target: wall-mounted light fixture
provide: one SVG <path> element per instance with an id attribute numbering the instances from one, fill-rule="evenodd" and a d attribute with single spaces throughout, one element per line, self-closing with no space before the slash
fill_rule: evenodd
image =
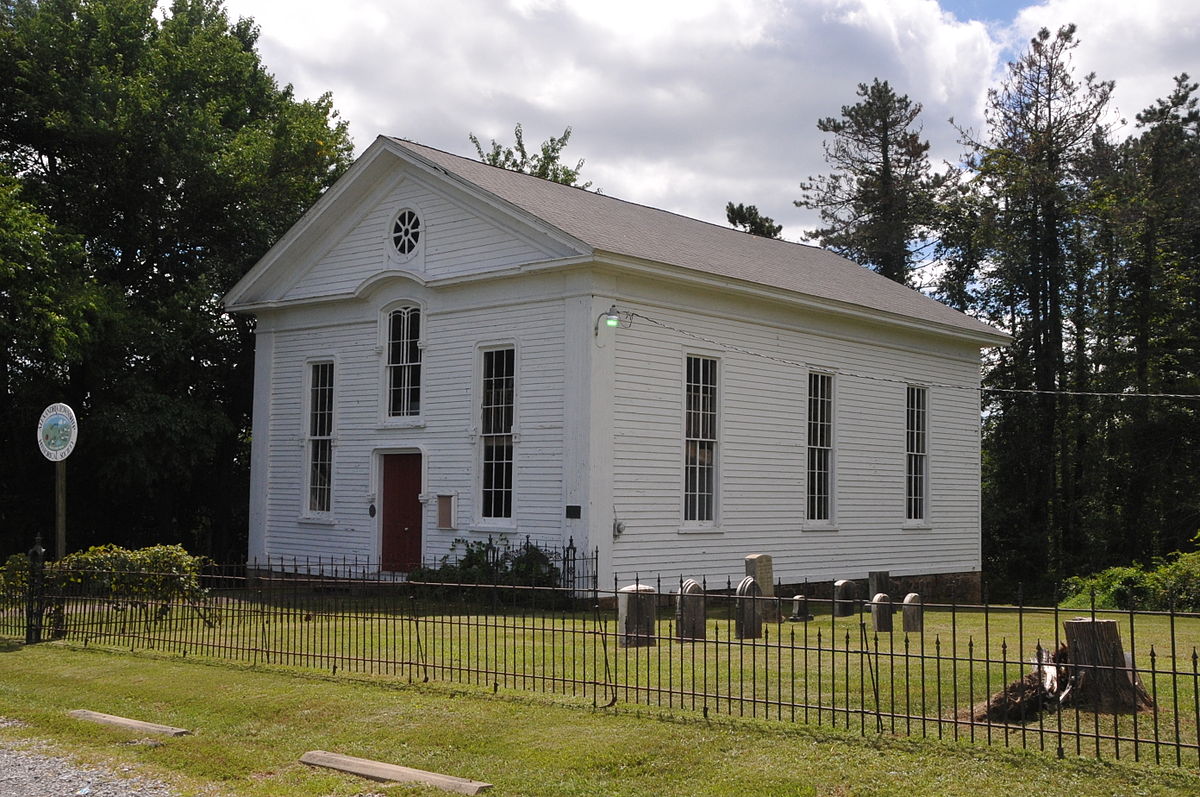
<path id="1" fill-rule="evenodd" d="M 628 314 L 624 314 L 613 304 L 609 310 L 599 315 L 596 320 L 594 327 L 594 336 L 598 336 L 600 327 L 602 323 L 605 327 L 614 328 L 623 327 L 627 328 L 631 325 L 632 319 Z"/>

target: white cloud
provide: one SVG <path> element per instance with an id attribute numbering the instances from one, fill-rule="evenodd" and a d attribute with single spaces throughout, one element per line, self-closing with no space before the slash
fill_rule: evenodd
<path id="1" fill-rule="evenodd" d="M 722 223 L 726 201 L 748 202 L 785 225 L 785 235 L 796 238 L 815 216 L 792 206 L 802 179 L 826 171 L 816 121 L 855 101 L 856 84 L 880 77 L 925 106 L 922 118 L 934 160 L 956 159 L 961 149 L 947 118 L 978 127 L 987 86 L 1002 72 L 1005 45 L 1023 46 L 1039 27 L 1079 21 L 1079 66 L 1118 80 L 1118 100 L 1128 116 L 1170 89 L 1170 76 L 1193 66 L 1197 12 L 1184 3 L 1142 2 L 1128 9 L 1116 0 L 1054 0 L 1023 11 L 1012 28 L 989 26 L 944 11 L 935 0 L 561 0 L 357 0 L 351 7 L 310 0 L 228 0 L 231 16 L 253 16 L 261 26 L 260 50 L 269 69 L 309 98 L 330 89 L 361 150 L 380 133 L 402 136 L 463 155 L 474 154 L 466 134 L 511 141 L 513 123 L 522 122 L 531 143 L 574 127 L 568 157 L 587 159 L 583 175 L 611 195 Z"/>
<path id="2" fill-rule="evenodd" d="M 1073 58 L 1081 76 L 1093 71 L 1100 80 L 1115 80 L 1114 102 L 1116 111 L 1132 123 L 1136 114 L 1172 90 L 1174 76 L 1186 71 L 1196 78 L 1200 70 L 1200 4 L 1178 0 L 1049 0 L 1045 3 L 1025 9 L 1018 15 L 1014 28 L 1019 38 L 1017 46 L 1023 48 L 1042 26 L 1054 31 L 1070 22 L 1077 25 L 1076 39 L 1080 42 Z"/>

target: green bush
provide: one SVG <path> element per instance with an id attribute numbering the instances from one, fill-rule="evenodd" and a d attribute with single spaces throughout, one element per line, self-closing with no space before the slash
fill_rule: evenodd
<path id="1" fill-rule="evenodd" d="M 0 605 L 6 608 L 22 604 L 26 600 L 29 581 L 30 570 L 28 557 L 24 554 L 12 554 L 0 569 Z"/>
<path id="2" fill-rule="evenodd" d="M 1093 592 L 1095 597 L 1095 606 L 1100 609 L 1151 610 L 1165 611 L 1171 609 L 1191 612 L 1200 611 L 1200 551 L 1186 554 L 1174 553 L 1167 561 L 1157 560 L 1155 569 L 1149 570 L 1139 566 L 1113 567 L 1090 576 L 1072 577 L 1065 582 L 1064 589 L 1068 597 L 1059 604 L 1064 608 L 1087 609 L 1091 607 Z"/>
<path id="3" fill-rule="evenodd" d="M 1110 568 L 1090 576 L 1072 577 L 1065 583 L 1064 588 L 1068 596 L 1061 604 L 1062 608 L 1087 609 L 1091 607 L 1094 592 L 1096 609 L 1147 609 L 1152 595 L 1149 573 L 1137 566 Z"/>
<path id="4" fill-rule="evenodd" d="M 1184 554 L 1175 554 L 1173 559 L 1162 564 L 1151 573 L 1149 581 L 1158 609 L 1167 609 L 1173 606 L 1177 611 L 1200 612 L 1200 551 Z"/>
<path id="5" fill-rule="evenodd" d="M 437 566 L 415 568 L 408 575 L 408 581 L 437 584 L 504 585 L 555 587 L 560 586 L 560 572 L 547 553 L 528 542 L 514 549 L 506 539 L 499 547 L 492 541 L 469 541 L 459 538 L 452 544 L 450 553 L 443 557 Z"/>
<path id="6" fill-rule="evenodd" d="M 176 598 L 194 602 L 206 594 L 199 578 L 205 559 L 190 554 L 180 545 L 161 545 L 132 550 L 109 544 L 70 554 L 58 561 L 47 565 L 47 578 L 57 586 L 81 585 L 93 592 L 105 593 L 128 600 L 168 602 Z"/>

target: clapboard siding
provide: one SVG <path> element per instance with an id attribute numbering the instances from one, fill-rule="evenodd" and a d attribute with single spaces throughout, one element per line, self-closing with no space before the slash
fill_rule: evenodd
<path id="1" fill-rule="evenodd" d="M 288 299 L 303 299 L 354 292 L 365 281 L 386 269 L 397 269 L 417 274 L 427 281 L 507 268 L 570 253 L 565 248 L 540 238 L 535 246 L 532 238 L 520 235 L 498 218 L 471 207 L 464 198 L 452 199 L 448 192 L 436 190 L 414 179 L 404 179 L 382 200 L 362 212 L 361 220 L 294 284 L 287 294 Z M 404 207 L 415 208 L 422 221 L 422 240 L 414 256 L 408 260 L 396 259 L 389 240 L 390 226 L 397 212 Z"/>
<path id="2" fill-rule="evenodd" d="M 862 576 L 874 568 L 901 574 L 978 570 L 978 419 L 978 367 L 966 343 L 958 357 L 949 358 L 914 335 L 886 339 L 884 346 L 803 329 L 799 316 L 794 330 L 631 302 L 628 308 L 708 340 L 699 340 L 658 325 L 636 322 L 616 336 L 614 403 L 614 504 L 627 529 L 613 547 L 613 569 L 624 578 L 637 572 L 720 580 L 739 576 L 745 554 L 768 553 L 774 556 L 777 576 L 790 581 Z M 682 523 L 684 363 L 687 354 L 717 357 L 719 364 L 718 520 L 712 530 L 689 529 Z M 805 520 L 807 366 L 835 374 L 835 530 L 806 529 Z M 905 528 L 905 387 L 910 383 L 929 387 L 929 528 Z M 770 360 L 726 349 L 723 343 L 768 356 Z"/>
<path id="3" fill-rule="evenodd" d="M 516 426 L 521 438 L 516 447 L 515 522 L 507 528 L 490 528 L 492 534 L 528 535 L 537 542 L 559 543 L 563 489 L 564 302 L 560 299 L 533 300 L 481 310 L 458 310 L 434 294 L 425 294 L 422 414 L 423 425 L 400 427 L 386 423 L 382 414 L 383 353 L 377 345 L 385 307 L 421 292 L 406 284 L 375 292 L 369 303 L 359 302 L 341 325 L 310 326 L 312 312 L 291 310 L 274 330 L 269 458 L 269 486 L 266 507 L 265 549 L 270 556 L 378 558 L 378 519 L 369 517 L 368 507 L 379 502 L 376 454 L 388 451 L 421 451 L 425 470 L 425 495 L 450 494 L 458 496 L 458 529 L 437 530 L 433 501 L 426 502 L 423 533 L 425 558 L 432 561 L 448 554 L 456 538 L 487 539 L 489 528 L 475 521 L 479 448 L 472 437 L 477 430 L 479 347 L 512 344 L 518 353 Z M 323 358 L 335 361 L 335 424 L 333 509 L 326 523 L 305 519 L 305 394 L 307 364 Z"/>

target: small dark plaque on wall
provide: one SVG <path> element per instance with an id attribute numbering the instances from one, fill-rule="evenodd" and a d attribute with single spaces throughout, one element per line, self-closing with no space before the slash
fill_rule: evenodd
<path id="1" fill-rule="evenodd" d="M 568 519 L 581 519 L 581 505 L 566 505 L 565 516 Z"/>

